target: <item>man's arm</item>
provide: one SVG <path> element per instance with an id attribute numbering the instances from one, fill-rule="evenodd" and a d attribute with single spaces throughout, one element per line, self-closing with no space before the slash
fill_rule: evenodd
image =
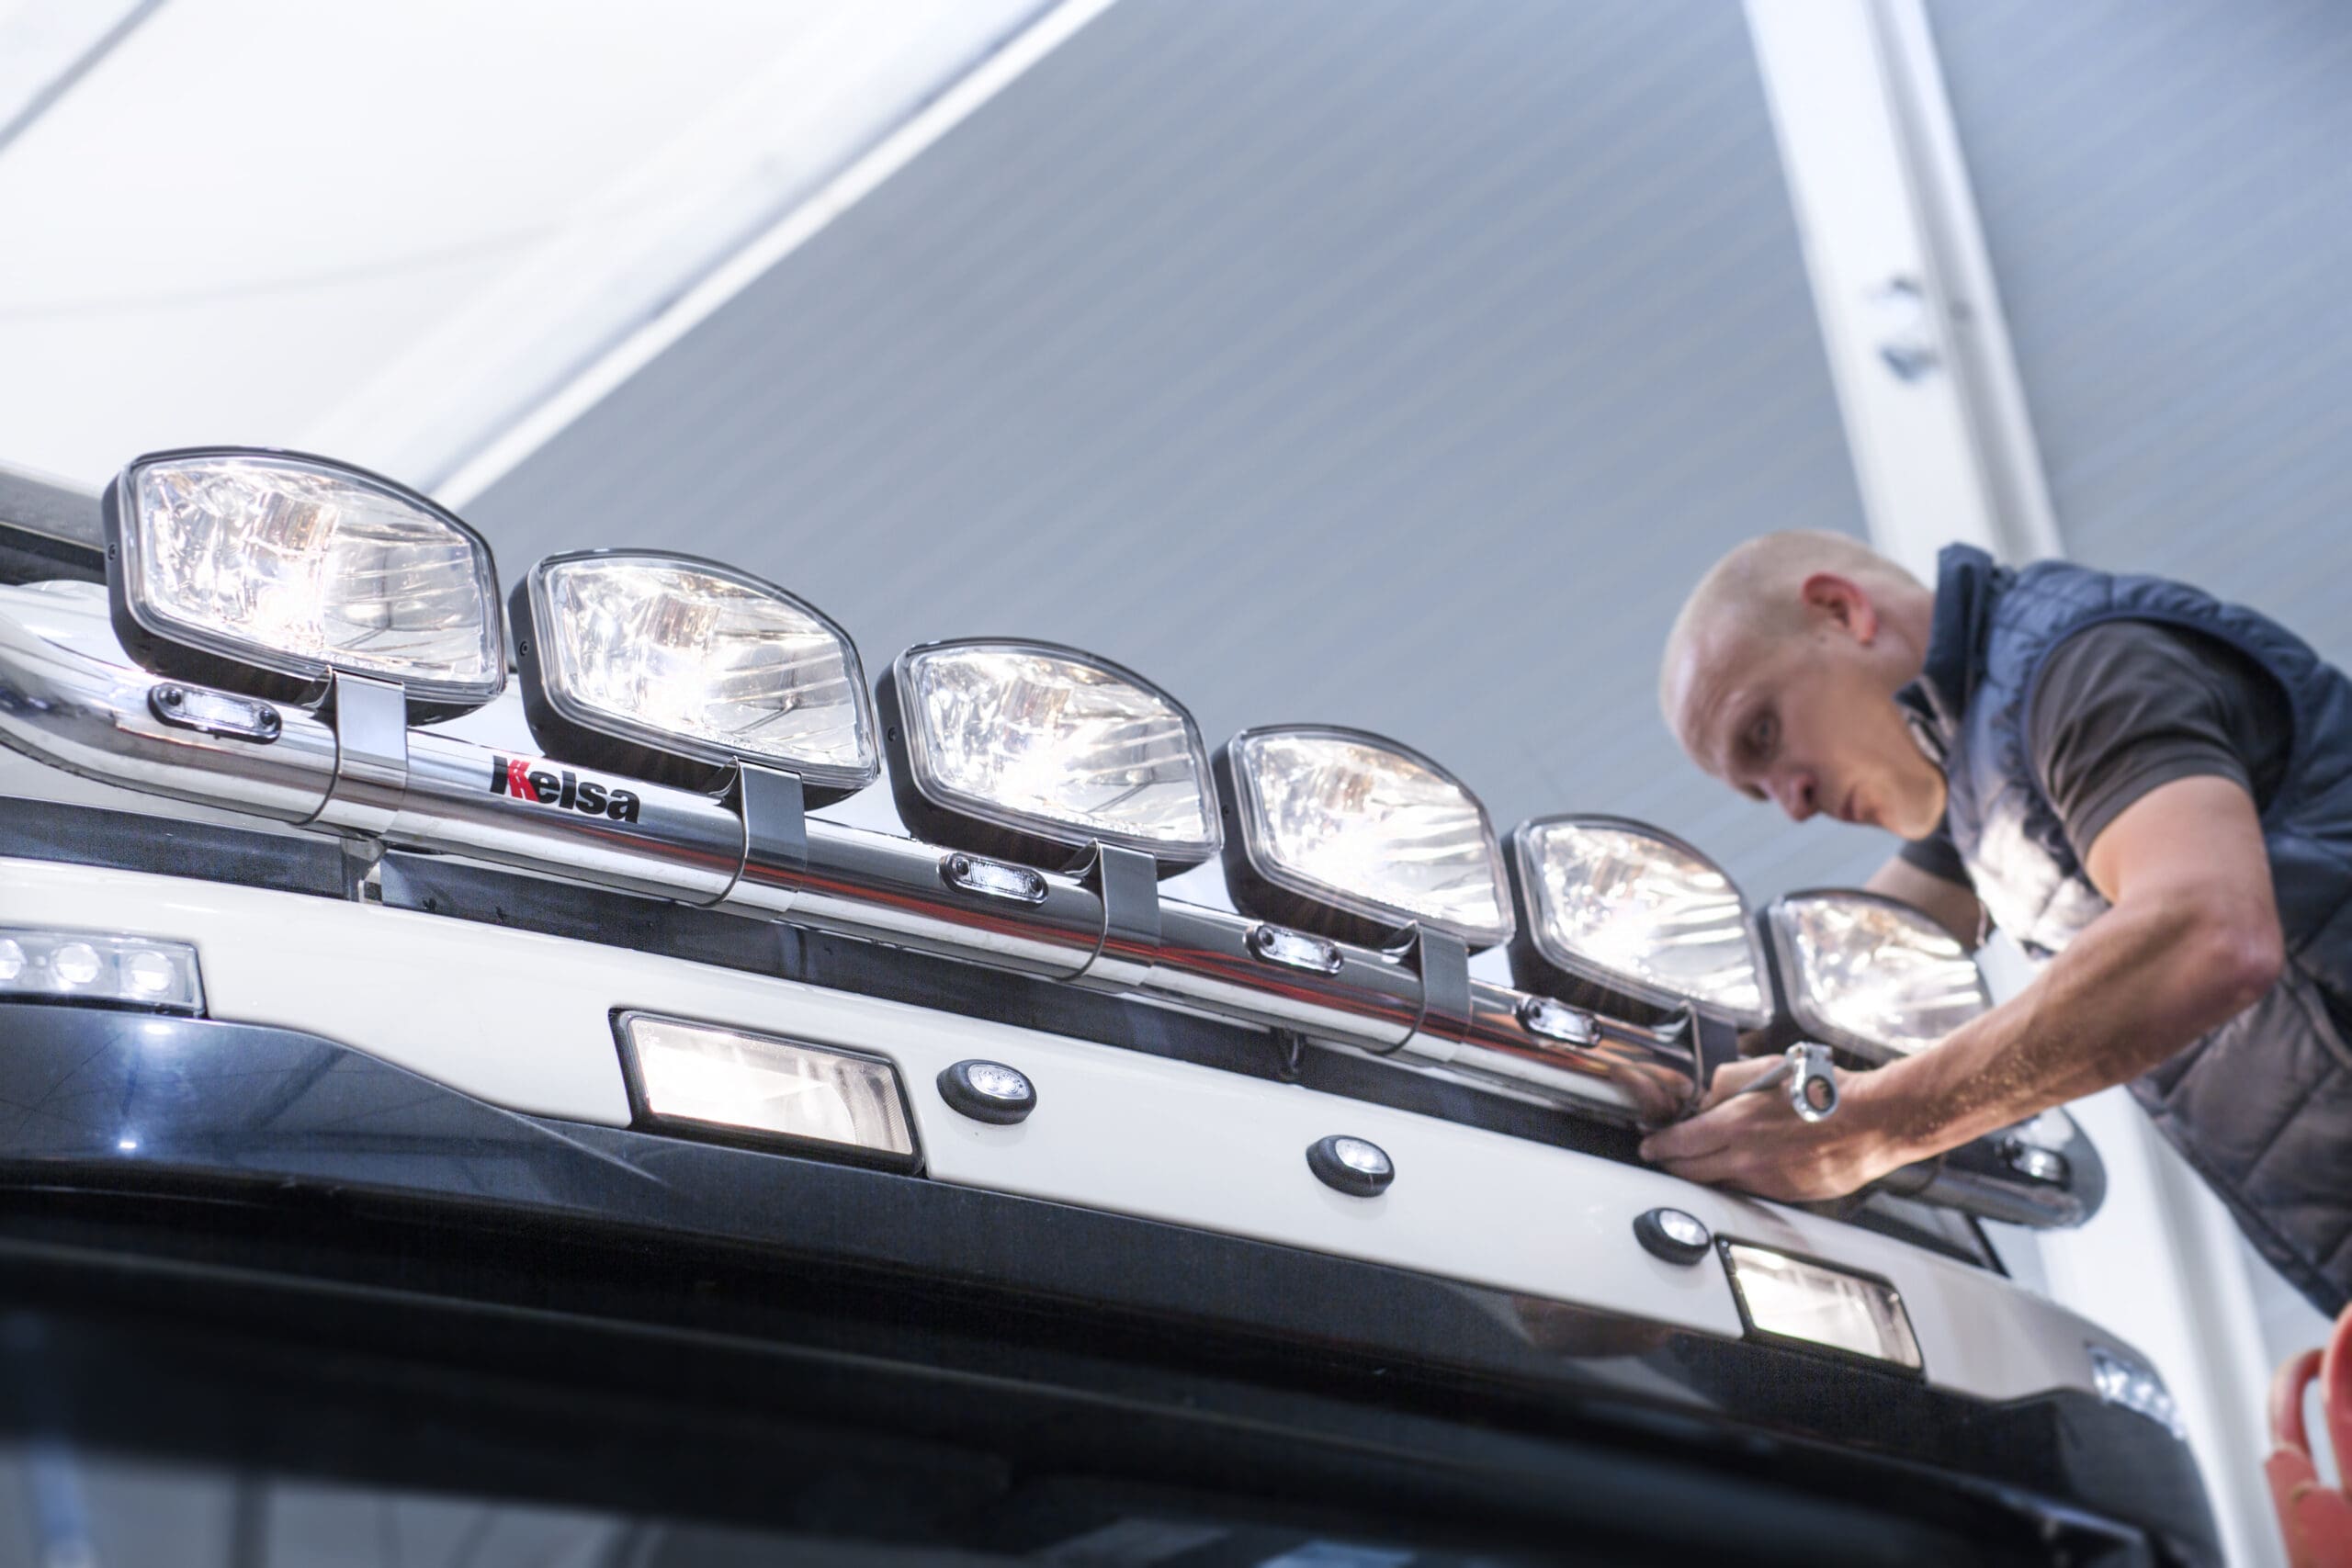
<path id="1" fill-rule="evenodd" d="M 1926 1156 L 2068 1100 L 2131 1080 L 2262 998 L 2283 967 L 2283 942 L 2267 853 L 2253 801 L 2241 784 L 2207 775 L 2161 785 L 2122 810 L 2092 844 L 2085 870 L 2113 908 L 2090 924 L 2024 991 L 1921 1056 L 1895 1065 L 1864 1098 L 1881 1100 L 1903 1162 Z"/>
<path id="2" fill-rule="evenodd" d="M 2283 942 L 2254 800 L 2234 780 L 2201 775 L 2162 784 L 2123 809 L 2093 841 L 2086 870 L 2110 904 L 2025 990 L 1919 1055 L 1841 1078 L 1846 1095 L 1837 1116 L 1820 1123 L 1803 1123 L 1772 1096 L 1730 1096 L 1770 1062 L 1737 1062 L 1719 1071 L 1702 1114 L 1645 1139 L 1643 1154 L 1691 1180 L 1728 1182 L 1771 1198 L 1804 1199 L 1840 1196 L 1883 1175 L 2067 1101 L 2135 1077 L 2261 998 L 2283 967 Z"/>
<path id="3" fill-rule="evenodd" d="M 1894 898 L 1926 912 L 1968 951 L 1977 948 L 1985 924 L 1984 908 L 1971 886 L 1930 873 L 1898 853 L 1879 869 L 1865 885 L 1866 890 Z"/>

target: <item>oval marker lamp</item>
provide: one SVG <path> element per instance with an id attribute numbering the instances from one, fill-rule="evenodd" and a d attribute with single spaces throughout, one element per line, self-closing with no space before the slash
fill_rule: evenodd
<path id="1" fill-rule="evenodd" d="M 1225 845 L 1225 874 L 1237 908 L 1250 915 L 1350 942 L 1378 945 L 1409 924 L 1422 923 L 1451 932 L 1474 952 L 1508 941 L 1515 928 L 1498 847 L 1485 808 L 1459 780 L 1417 751 L 1375 735 L 1331 727 L 1283 727 L 1244 730 L 1217 751 L 1212 764 L 1238 828 Z"/>
<path id="2" fill-rule="evenodd" d="M 1860 891 L 1816 891 L 1790 895 L 1769 907 L 1765 915 L 1772 967 L 1789 1012 L 1801 1032 L 1877 1064 L 1928 1049 L 1951 1032 L 1990 1010 L 1990 993 L 1976 964 L 1959 942 L 1925 913 L 1896 900 Z"/>
<path id="3" fill-rule="evenodd" d="M 666 553 L 612 550 L 559 554 L 537 563 L 514 592 L 513 607 L 526 715 L 534 737 L 552 756 L 686 787 L 716 789 L 740 760 L 797 774 L 811 806 L 839 799 L 873 783 L 880 768 L 873 714 L 855 648 L 844 630 L 814 607 L 770 583 L 717 563 Z"/>
<path id="4" fill-rule="evenodd" d="M 229 447 L 162 452 L 134 459 L 102 495 L 110 604 L 117 635 L 129 655 L 148 670 L 203 685 L 298 705 L 318 704 L 336 672 L 401 683 L 413 722 L 457 716 L 487 704 L 503 689 L 506 661 L 492 554 L 479 534 L 426 497 L 362 469 L 300 454 Z"/>
<path id="5" fill-rule="evenodd" d="M 882 678 L 876 694 L 896 802 L 909 830 L 936 844 L 1051 866 L 1067 864 L 1096 841 L 1149 853 L 1163 877 L 1216 856 L 1222 840 L 1204 748 L 1192 716 L 1163 691 L 1114 663 L 1075 649 L 1039 643 L 971 638 L 918 646 L 904 652 Z"/>
<path id="6" fill-rule="evenodd" d="M 1605 816 L 1562 816 L 1524 822 L 1511 834 L 1510 870 L 1524 919 L 1510 954 L 1514 981 L 1521 989 L 1577 997 L 1593 987 L 1665 1010 L 1690 1005 L 1745 1030 L 1770 1022 L 1762 957 L 1742 894 L 1723 872 L 1680 840 L 1637 822 Z"/>

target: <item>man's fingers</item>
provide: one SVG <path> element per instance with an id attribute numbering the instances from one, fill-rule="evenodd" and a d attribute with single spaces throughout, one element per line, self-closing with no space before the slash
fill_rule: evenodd
<path id="1" fill-rule="evenodd" d="M 1715 1071 L 1701 1107 L 1702 1111 L 1712 1110 L 1760 1077 L 1784 1064 L 1784 1058 L 1777 1054 L 1770 1056 L 1740 1059 L 1725 1064 Z"/>
<path id="2" fill-rule="evenodd" d="M 1746 1190 L 1755 1190 L 1754 1184 L 1759 1174 L 1752 1168 L 1752 1162 L 1739 1151 L 1724 1149 L 1686 1160 L 1669 1161 L 1666 1167 L 1669 1173 L 1687 1180 L 1704 1185 L 1727 1185 Z"/>
<path id="3" fill-rule="evenodd" d="M 1611 1062 L 1606 1069 L 1611 1080 L 1624 1091 L 1645 1130 L 1670 1122 L 1686 1102 L 1690 1086 L 1689 1077 L 1674 1069 L 1645 1063 Z"/>
<path id="4" fill-rule="evenodd" d="M 1655 1162 L 1668 1162 L 1695 1158 L 1732 1145 L 1737 1138 L 1741 1119 L 1732 1112 L 1703 1111 L 1688 1120 L 1664 1127 L 1645 1138 L 1639 1149 L 1643 1158 Z"/>

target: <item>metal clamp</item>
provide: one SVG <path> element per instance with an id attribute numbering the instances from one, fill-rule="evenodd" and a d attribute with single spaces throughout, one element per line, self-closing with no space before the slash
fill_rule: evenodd
<path id="1" fill-rule="evenodd" d="M 1786 1096 L 1794 1113 L 1808 1123 L 1825 1121 L 1837 1112 L 1839 1098 L 1830 1048 L 1819 1043 L 1804 1043 L 1789 1046 L 1779 1062 L 1728 1098 L 1765 1091 L 1786 1082 Z"/>
<path id="2" fill-rule="evenodd" d="M 381 840 L 400 813 L 409 783 L 410 763 L 406 691 L 402 684 L 338 672 L 333 676 L 323 716 L 330 721 L 335 742 L 334 771 L 326 793 L 310 821 L 323 827 Z"/>
<path id="3" fill-rule="evenodd" d="M 1420 1005 L 1414 1030 L 1384 1055 L 1405 1052 L 1420 1059 L 1441 1063 L 1453 1060 L 1473 1030 L 1474 1010 L 1466 945 L 1458 935 L 1423 924 L 1415 924 L 1396 957 L 1420 976 Z"/>
<path id="4" fill-rule="evenodd" d="M 712 903 L 724 906 L 750 889 L 760 890 L 755 913 L 771 919 L 787 912 L 806 882 L 808 866 L 808 845 L 803 782 L 797 773 L 741 762 L 730 796 L 743 825 L 743 853 L 734 882 Z"/>
<path id="5" fill-rule="evenodd" d="M 1120 989 L 1139 986 L 1154 966 L 1162 945 L 1162 929 L 1157 861 L 1146 852 L 1097 841 L 1073 872 L 1081 886 L 1096 895 L 1102 905 L 1102 926 L 1094 952 L 1071 977 L 1092 987 Z"/>

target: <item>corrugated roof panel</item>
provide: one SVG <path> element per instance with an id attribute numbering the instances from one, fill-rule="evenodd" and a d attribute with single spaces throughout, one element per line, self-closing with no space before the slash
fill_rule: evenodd
<path id="1" fill-rule="evenodd" d="M 2068 552 L 2093 566 L 2177 576 L 2278 616 L 2338 663 L 2352 662 L 2352 624 L 2342 612 L 2342 584 L 2352 573 L 2352 10 L 2323 0 L 2184 0 L 2161 7 L 2098 0 L 2054 7 L 2028 0 L 1937 0 L 1930 14 Z"/>
<path id="2" fill-rule="evenodd" d="M 1013 632 L 1090 647 L 1149 674 L 1193 705 L 1212 739 L 1248 725 L 1312 718 L 1387 731 L 1457 768 L 1503 822 L 1568 808 L 1623 810 L 1689 833 L 1761 890 L 1865 875 L 1886 841 L 1825 823 L 1800 829 L 1702 778 L 1677 751 L 1655 711 L 1656 659 L 1668 619 L 1697 573 L 1738 538 L 1792 524 L 1861 531 L 1860 512 L 1743 17 L 1731 3 L 1434 7 L 1404 0 L 1124 0 L 563 432 L 469 509 L 510 564 L 587 544 L 664 543 L 733 560 L 802 591 L 855 631 L 870 665 L 929 637 Z"/>

